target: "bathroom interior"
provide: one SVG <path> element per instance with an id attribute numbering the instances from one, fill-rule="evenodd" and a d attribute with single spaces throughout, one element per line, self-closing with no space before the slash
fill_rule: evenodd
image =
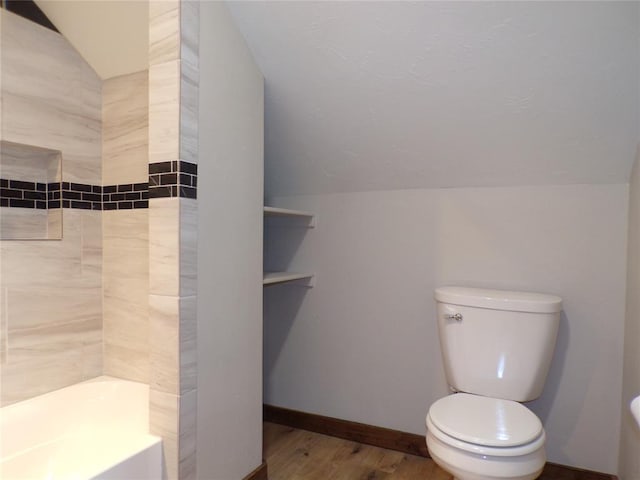
<path id="1" fill-rule="evenodd" d="M 0 478 L 67 478 L 23 473 L 37 462 L 24 454 L 37 450 L 22 438 L 59 414 L 14 413 L 71 386 L 120 380 L 125 389 L 143 385 L 144 395 L 128 404 L 120 389 L 109 402 L 130 413 L 145 408 L 140 444 L 162 463 L 162 478 L 215 480 L 266 479 L 269 466 L 263 455 L 263 404 L 423 436 L 428 407 L 449 394 L 439 339 L 434 291 L 443 285 L 553 294 L 562 298 L 555 350 L 541 396 L 525 404 L 544 424 L 547 461 L 573 472 L 640 480 L 640 419 L 636 422 L 630 403 L 640 395 L 640 62 L 640 2 L 285 2 L 3 0 L 0 12 L 0 179 Z M 93 401 L 60 399 L 63 410 L 76 412 L 80 426 L 91 431 L 83 409 Z M 114 412 L 91 436 L 109 438 L 123 412 Z M 88 469 L 86 478 L 139 478 L 116 468 L 109 475 Z M 263 272 L 297 272 L 287 279 Z"/>

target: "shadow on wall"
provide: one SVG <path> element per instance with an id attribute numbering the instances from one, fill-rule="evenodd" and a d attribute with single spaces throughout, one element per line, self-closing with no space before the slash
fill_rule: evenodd
<path id="1" fill-rule="evenodd" d="M 538 416 L 544 425 L 547 425 L 552 405 L 556 402 L 558 391 L 562 382 L 566 362 L 566 358 L 570 340 L 570 336 L 569 321 L 564 310 L 561 314 L 557 339 L 554 354 L 549 372 L 542 395 L 537 399 L 527 404 Z M 555 434 L 555 444 L 565 445 L 570 439 L 578 419 L 580 412 L 579 407 L 565 410 L 563 416 L 563 422 L 565 425 L 570 424 L 572 428 L 568 429 L 563 429 L 563 438 L 557 438 L 560 436 Z M 570 458 L 563 458 L 562 461 L 570 462 Z"/>
<path id="2" fill-rule="evenodd" d="M 266 217 L 264 225 L 265 229 L 264 256 L 264 271 L 286 271 L 291 270 L 291 264 L 297 251 L 303 240 L 309 231 L 309 225 L 307 219 L 301 219 Z"/>
<path id="3" fill-rule="evenodd" d="M 310 289 L 304 286 L 288 284 L 268 286 L 264 290 L 264 301 L 263 305 L 265 322 L 263 340 L 264 355 L 263 372 L 265 383 L 264 398 L 270 398 L 270 394 L 268 380 L 278 361 L 283 346 L 286 342 L 305 297 Z"/>

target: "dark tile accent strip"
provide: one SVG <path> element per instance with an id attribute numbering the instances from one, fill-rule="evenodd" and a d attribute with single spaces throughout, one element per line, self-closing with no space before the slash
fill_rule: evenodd
<path id="1" fill-rule="evenodd" d="M 175 197 L 197 199 L 197 164 L 183 161 L 167 161 L 149 164 L 149 198 L 162 198 Z"/>
<path id="2" fill-rule="evenodd" d="M 6 207 L 47 209 L 49 200 L 60 199 L 60 183 L 46 183 L 26 181 L 11 179 L 0 179 L 0 206 Z"/>
<path id="3" fill-rule="evenodd" d="M 144 183 L 128 184 L 110 185 L 102 187 L 102 210 L 124 210 L 142 208 L 148 208 L 148 199 L 149 184 L 145 182 Z"/>
<path id="4" fill-rule="evenodd" d="M 10 200 L 9 198 L 9 207 L 34 208 L 35 208 L 35 202 L 32 200 L 27 200 L 11 198 Z"/>
<path id="5" fill-rule="evenodd" d="M 43 209 L 52 208 L 71 208 L 93 210 L 106 210 L 148 208 L 149 188 L 148 183 L 125 184 L 104 186 L 67 182 L 39 183 L 22 181 L 10 179 L 0 179 L 0 206 Z"/>

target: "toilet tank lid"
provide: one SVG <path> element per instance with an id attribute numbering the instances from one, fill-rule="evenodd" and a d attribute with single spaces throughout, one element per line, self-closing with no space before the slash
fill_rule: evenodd
<path id="1" fill-rule="evenodd" d="M 444 303 L 465 306 L 512 311 L 542 313 L 554 313 L 562 310 L 562 298 L 555 295 L 527 292 L 523 292 L 452 286 L 438 287 L 434 293 L 435 300 Z"/>

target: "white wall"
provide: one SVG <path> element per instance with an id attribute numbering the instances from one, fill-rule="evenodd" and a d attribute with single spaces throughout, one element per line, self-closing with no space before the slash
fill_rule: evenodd
<path id="1" fill-rule="evenodd" d="M 640 233 L 640 148 L 631 176 L 630 187 L 628 249 L 626 317 L 624 336 L 624 356 L 620 453 L 619 476 L 621 480 L 640 480 L 640 429 L 632 419 L 629 408 L 629 403 L 634 396 L 640 395 L 640 294 Z"/>
<path id="2" fill-rule="evenodd" d="M 564 2 L 336 1 L 297 1 L 231 2 L 230 7 L 267 80 L 266 185 L 268 194 L 285 195 L 444 187 L 627 183 L 637 141 L 640 69 L 639 2 Z"/>
<path id="3" fill-rule="evenodd" d="M 263 190 L 263 79 L 241 37 L 237 32 L 224 3 L 203 1 L 200 6 L 200 151 L 198 187 L 199 216 L 198 221 L 198 455 L 197 460 L 198 478 L 209 480 L 240 479 L 260 465 L 262 460 L 262 216 Z"/>
<path id="4" fill-rule="evenodd" d="M 528 290 L 558 294 L 564 298 L 564 311 L 555 356 L 543 396 L 530 405 L 545 423 L 549 461 L 612 473 L 617 471 L 624 311 L 627 203 L 627 185 L 557 186 L 410 190 L 271 198 L 272 204 L 314 211 L 318 216 L 316 229 L 269 227 L 267 255 L 269 268 L 286 267 L 317 272 L 317 285 L 311 290 L 288 286 L 270 287 L 265 296 L 265 403 L 421 434 L 425 432 L 424 418 L 430 403 L 447 393 L 439 349 L 432 292 L 435 287 L 448 284 Z"/>

